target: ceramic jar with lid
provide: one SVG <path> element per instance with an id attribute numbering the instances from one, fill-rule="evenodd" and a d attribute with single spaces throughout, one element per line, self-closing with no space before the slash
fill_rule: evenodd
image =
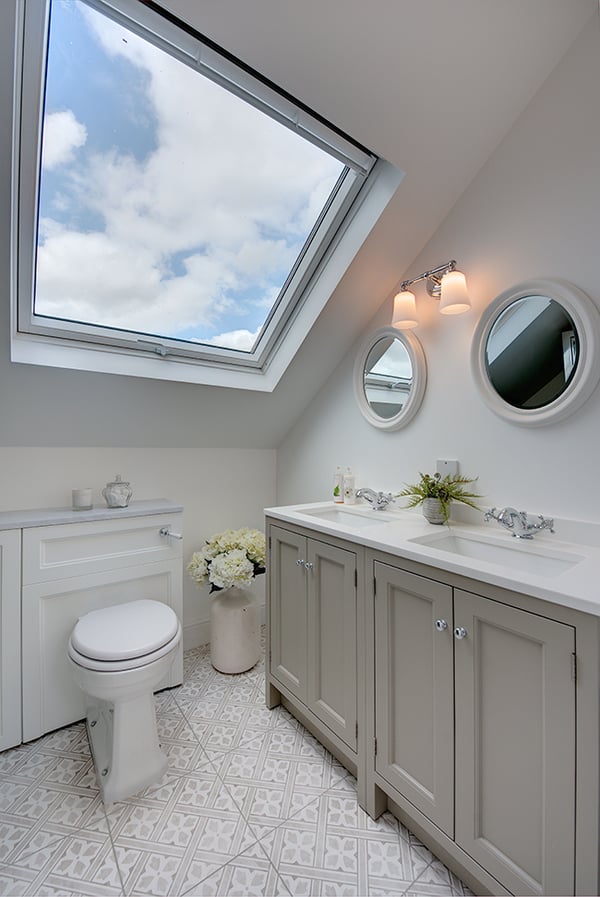
<path id="1" fill-rule="evenodd" d="M 102 491 L 103 498 L 104 497 L 108 507 L 114 508 L 127 507 L 130 499 L 132 498 L 133 492 L 130 487 L 130 483 L 122 480 L 120 475 L 117 474 L 114 481 L 108 483 Z"/>

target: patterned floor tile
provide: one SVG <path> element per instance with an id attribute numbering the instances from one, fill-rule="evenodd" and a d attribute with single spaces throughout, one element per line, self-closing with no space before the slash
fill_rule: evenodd
<path id="1" fill-rule="evenodd" d="M 262 897 L 266 895 L 289 897 L 289 891 L 264 853 L 257 845 L 253 845 L 216 871 L 206 876 L 191 889 L 182 893 L 202 897 L 213 895 L 220 897 Z"/>
<path id="2" fill-rule="evenodd" d="M 447 890 L 454 895 L 459 895 L 468 897 L 472 892 L 461 882 L 459 878 L 440 861 L 434 857 L 427 867 L 422 871 L 418 878 L 414 883 L 414 887 L 420 887 L 425 884 L 429 885 L 433 885 Z"/>
<path id="3" fill-rule="evenodd" d="M 84 833 L 67 838 L 38 837 L 37 843 L 26 846 L 3 869 L 2 879 L 7 882 L 12 880 L 15 893 L 37 895 L 45 889 L 47 893 L 71 893 L 93 897 L 97 895 L 122 895 L 122 888 L 110 841 L 105 835 L 93 837 Z M 0 889 L 0 893 L 13 894 L 7 883 L 5 892 Z"/>
<path id="4" fill-rule="evenodd" d="M 66 888 L 76 893 L 90 895 L 120 895 L 122 891 L 122 883 L 110 839 L 99 837 L 94 839 L 87 834 L 66 839 L 61 848 L 56 854 L 52 867 L 45 879 L 45 884 L 61 889 Z"/>
<path id="5" fill-rule="evenodd" d="M 15 875 L 10 874 L 7 870 L 0 869 L 0 894 L 3 897 L 18 897 L 25 894 L 30 884 L 29 880 L 20 878 Z"/>
<path id="6" fill-rule="evenodd" d="M 402 894 L 416 878 L 416 872 L 408 842 L 399 835 L 397 822 L 387 814 L 376 824 L 364 813 L 352 791 L 331 789 L 281 824 L 259 841 L 292 894 L 369 894 L 371 888 L 386 889 L 388 894 Z"/>
<path id="7" fill-rule="evenodd" d="M 101 800 L 84 726 L 81 722 L 0 754 L 0 895 L 58 895 L 84 897 L 177 897 L 185 895 L 350 895 L 426 897 L 472 897 L 471 892 L 388 812 L 374 822 L 358 805 L 355 779 L 281 706 L 268 711 L 265 705 L 264 658 L 251 670 L 239 675 L 222 675 L 212 667 L 207 646 L 184 653 L 185 684 L 156 695 L 157 724 L 161 744 L 170 761 L 163 779 L 131 798 L 105 806 Z"/>

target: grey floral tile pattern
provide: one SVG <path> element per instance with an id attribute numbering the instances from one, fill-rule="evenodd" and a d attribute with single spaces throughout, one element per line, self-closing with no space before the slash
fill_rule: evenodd
<path id="1" fill-rule="evenodd" d="M 269 712 L 264 704 L 264 660 L 248 673 L 230 676 L 212 669 L 207 646 L 185 652 L 183 685 L 155 696 L 160 740 L 170 762 L 164 778 L 131 799 L 105 806 L 99 795 L 84 724 L 78 723 L 0 754 L 0 896 L 117 897 L 268 897 L 321 895 L 433 897 L 470 897 L 470 890 L 388 812 L 375 822 L 359 807 L 354 778 L 281 706 Z"/>

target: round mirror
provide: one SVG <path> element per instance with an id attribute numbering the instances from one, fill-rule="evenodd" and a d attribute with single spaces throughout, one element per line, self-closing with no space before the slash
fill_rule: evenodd
<path id="1" fill-rule="evenodd" d="M 485 311 L 477 327 L 473 341 L 472 366 L 475 379 L 485 401 L 495 413 L 513 422 L 537 426 L 561 419 L 576 410 L 589 396 L 597 384 L 600 374 L 598 351 L 599 316 L 596 308 L 586 295 L 571 285 L 559 281 L 529 281 L 499 295 Z"/>
<path id="2" fill-rule="evenodd" d="M 412 334 L 402 333 L 391 327 L 385 327 L 368 336 L 358 353 L 354 369 L 354 390 L 359 407 L 365 417 L 372 425 L 381 429 L 394 430 L 406 425 L 417 411 L 424 393 L 426 381 L 426 363 L 421 344 Z"/>

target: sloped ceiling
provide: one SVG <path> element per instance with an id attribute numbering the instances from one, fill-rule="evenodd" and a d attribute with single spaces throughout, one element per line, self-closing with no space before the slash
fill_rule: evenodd
<path id="1" fill-rule="evenodd" d="M 359 0 L 161 0 L 160 5 L 229 51 L 406 173 L 401 186 L 272 395 L 233 395 L 231 390 L 191 387 L 211 419 L 216 444 L 276 446 L 357 339 L 382 303 L 386 301 L 440 223 L 590 18 L 599 13 L 596 0 Z"/>

